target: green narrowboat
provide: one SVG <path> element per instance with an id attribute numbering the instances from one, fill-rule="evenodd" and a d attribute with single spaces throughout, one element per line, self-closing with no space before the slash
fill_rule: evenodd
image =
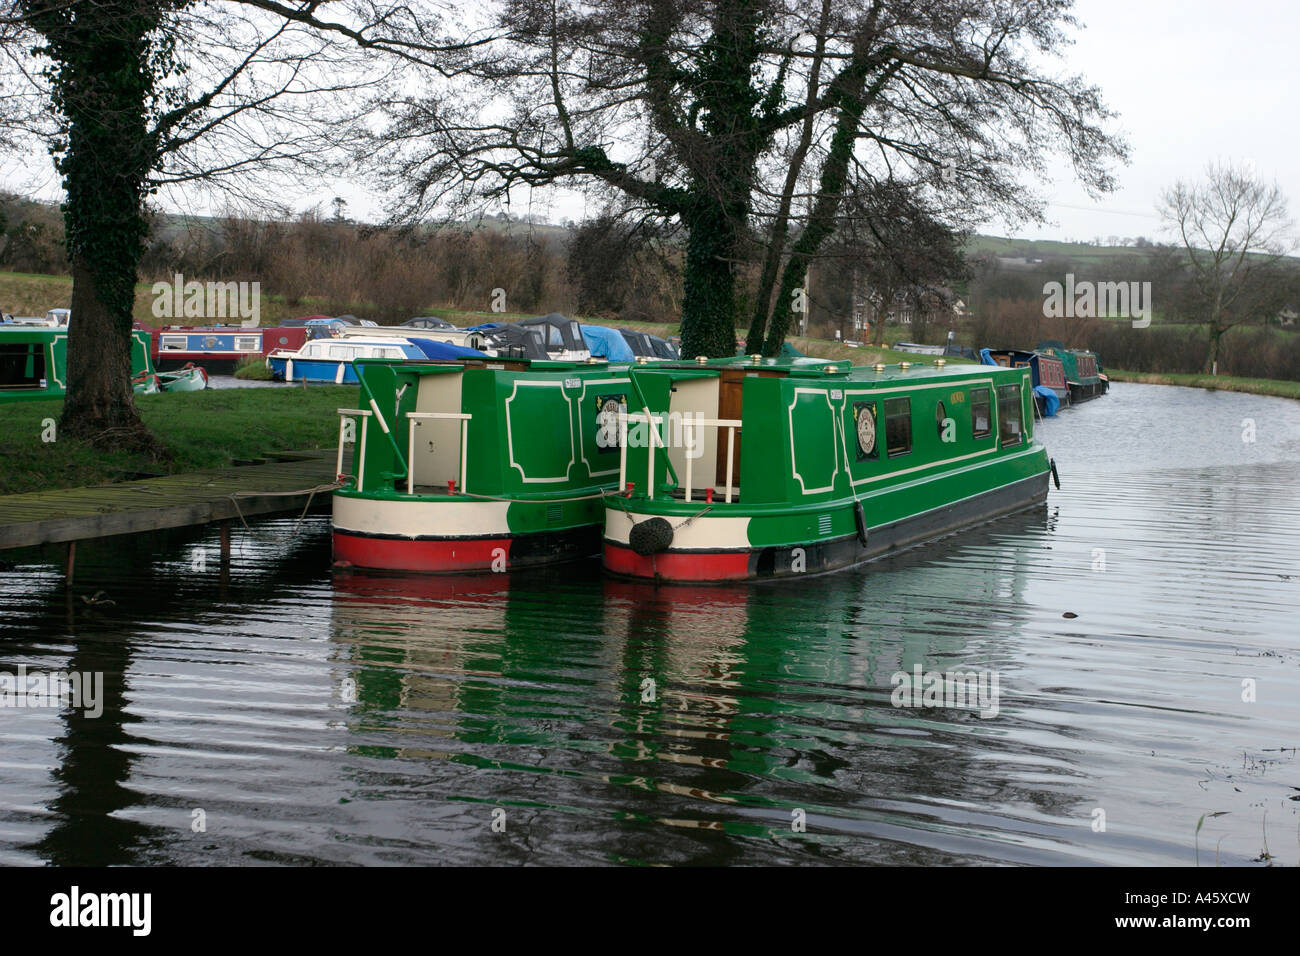
<path id="1" fill-rule="evenodd" d="M 334 493 L 332 525 L 335 566 L 388 571 L 443 573 L 511 570 L 598 555 L 600 548 L 604 494 L 618 489 L 617 415 L 626 404 L 629 385 L 627 367 L 596 360 L 580 362 L 516 359 L 397 360 L 375 358 L 354 361 L 360 389 L 359 409 L 340 409 L 339 478 L 344 485 Z M 342 475 L 345 443 L 354 442 L 353 475 Z"/>
<path id="2" fill-rule="evenodd" d="M 664 582 L 713 582 L 783 577 L 843 569 L 933 537 L 1043 502 L 1052 466 L 1043 447 L 1033 439 L 1033 397 L 1029 368 L 909 363 L 863 367 L 811 359 L 765 359 L 752 357 L 632 367 L 629 411 L 620 417 L 620 493 L 606 499 L 603 563 L 615 575 Z"/>
<path id="3" fill-rule="evenodd" d="M 1072 404 L 1092 399 L 1105 394 L 1108 389 L 1108 378 L 1103 374 L 1097 353 L 1086 350 L 1067 349 L 1062 342 L 1049 341 L 1040 343 L 1037 347 L 1038 352 L 1054 355 L 1060 360 L 1063 366 Z"/>
<path id="4" fill-rule="evenodd" d="M 66 367 L 67 327 L 30 327 L 0 325 L 0 402 L 60 398 L 66 394 Z M 151 382 L 154 370 L 150 356 L 150 344 L 148 332 L 132 331 L 132 378 Z"/>

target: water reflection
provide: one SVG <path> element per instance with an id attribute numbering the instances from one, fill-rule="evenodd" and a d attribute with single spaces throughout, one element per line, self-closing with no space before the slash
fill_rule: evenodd
<path id="1" fill-rule="evenodd" d="M 603 579 L 595 563 L 519 575 L 431 578 L 330 574 L 327 520 L 269 522 L 236 534 L 234 561 L 222 567 L 213 533 L 108 542 L 80 551 L 77 588 L 63 588 L 53 555 L 24 555 L 17 571 L 0 575 L 0 668 L 102 670 L 108 700 L 98 720 L 63 709 L 0 711 L 0 863 L 718 863 L 825 862 L 1194 863 L 1251 863 L 1267 843 L 1283 863 L 1297 826 L 1295 739 L 1300 683 L 1294 623 L 1300 576 L 1294 541 L 1300 530 L 1300 408 L 1248 397 L 1117 390 L 1111 413 L 1098 401 L 1042 426 L 1065 482 L 1046 507 L 965 532 L 851 573 L 747 587 L 651 587 Z M 892 706 L 893 676 L 921 671 L 989 671 L 999 675 L 999 713 Z M 1185 468 L 1183 444 L 1154 444 L 1148 428 L 1174 426 L 1195 409 L 1205 463 Z M 1240 419 L 1260 422 L 1260 445 L 1238 451 Z"/>

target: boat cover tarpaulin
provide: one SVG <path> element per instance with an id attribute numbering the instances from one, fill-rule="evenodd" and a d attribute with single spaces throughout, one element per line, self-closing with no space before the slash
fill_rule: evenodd
<path id="1" fill-rule="evenodd" d="M 605 358 L 612 362 L 631 362 L 635 360 L 635 355 L 621 333 L 609 328 L 591 325 L 580 325 L 580 330 L 592 356 Z"/>
<path id="2" fill-rule="evenodd" d="M 1060 399 L 1050 387 L 1040 385 L 1034 387 L 1034 393 L 1043 399 L 1045 412 L 1044 410 L 1045 417 L 1054 417 L 1060 404 Z"/>
<path id="3" fill-rule="evenodd" d="M 444 360 L 462 358 L 488 358 L 486 354 L 477 350 L 444 342 L 421 338 L 410 337 L 409 341 L 418 348 L 427 358 L 435 360 Z"/>
<path id="4" fill-rule="evenodd" d="M 991 365 L 997 365 L 998 363 L 992 358 L 990 349 L 986 348 L 979 349 L 979 359 L 982 364 Z"/>

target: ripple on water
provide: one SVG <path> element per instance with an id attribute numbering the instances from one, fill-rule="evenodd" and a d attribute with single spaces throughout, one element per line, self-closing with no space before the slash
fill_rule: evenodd
<path id="1" fill-rule="evenodd" d="M 652 588 L 602 579 L 595 563 L 512 577 L 412 578 L 330 574 L 327 520 L 273 521 L 235 535 L 236 559 L 223 573 L 213 537 L 196 533 L 80 547 L 77 591 L 69 600 L 53 567 L 34 561 L 0 577 L 3 669 L 101 671 L 105 714 L 92 720 L 58 708 L 10 708 L 0 729 L 0 863 L 211 863 L 822 862 L 1180 864 L 1205 863 L 1248 864 L 1267 846 L 1281 863 L 1300 862 L 1296 836 L 1300 655 L 1294 622 L 1300 579 L 1300 402 L 1194 390 L 1116 385 L 1111 395 L 1039 425 L 1064 482 L 1045 507 L 947 538 L 860 570 L 798 582 L 742 588 Z M 896 674 L 929 671 L 990 671 L 998 676 L 997 714 L 892 706 Z M 116 603 L 90 606 L 78 598 L 93 587 Z M 495 810 L 505 811 L 505 833 L 491 830 Z"/>

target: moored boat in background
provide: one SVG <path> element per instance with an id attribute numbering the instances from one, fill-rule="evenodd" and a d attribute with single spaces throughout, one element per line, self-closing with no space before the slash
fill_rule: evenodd
<path id="1" fill-rule="evenodd" d="M 1072 403 L 1078 403 L 1104 395 L 1108 390 L 1108 379 L 1102 371 L 1097 354 L 1087 350 L 1067 349 L 1062 342 L 1049 341 L 1038 343 L 1037 352 L 1051 354 L 1059 359 L 1063 366 Z"/>
<path id="2" fill-rule="evenodd" d="M 522 329 L 539 331 L 542 335 L 544 346 L 551 360 L 581 362 L 593 357 L 590 349 L 583 337 L 579 323 L 559 313 L 550 313 L 544 316 L 521 320 L 513 324 Z"/>
<path id="3" fill-rule="evenodd" d="M 358 330 L 357 334 L 312 339 L 293 352 L 286 350 L 273 352 L 266 361 L 274 380 L 289 382 L 313 382 L 327 384 L 356 384 L 359 380 L 353 362 L 358 359 L 377 358 L 390 360 L 449 359 L 466 357 L 484 358 L 484 354 L 472 349 L 420 337 L 407 337 L 391 334 L 365 335 Z"/>
<path id="4" fill-rule="evenodd" d="M 619 487 L 627 490 L 605 502 L 604 568 L 617 575 L 666 582 L 709 582 L 794 576 L 845 568 L 933 537 L 1044 501 L 1050 466 L 1045 450 L 1034 440 L 1029 371 L 980 365 L 912 364 L 852 368 L 848 362 L 751 358 L 630 366 L 631 389 L 642 409 L 623 415 Z"/>
<path id="5" fill-rule="evenodd" d="M 1058 357 L 1043 352 L 1008 349 L 985 349 L 978 351 L 982 364 L 1011 368 L 1021 368 L 1028 367 L 1031 371 L 1033 389 L 1040 413 L 1048 417 L 1053 416 L 1060 404 L 1071 402 L 1071 396 L 1062 362 Z"/>
<path id="6" fill-rule="evenodd" d="M 66 362 L 68 332 L 66 327 L 51 327 L 12 325 L 0 325 L 0 402 L 60 398 L 66 394 L 67 381 Z M 132 331 L 132 377 L 151 376 L 153 371 L 147 334 Z"/>
<path id="7" fill-rule="evenodd" d="M 231 373 L 241 360 L 265 358 L 271 351 L 298 348 L 308 339 L 308 329 L 303 326 L 283 326 L 260 328 L 244 328 L 240 326 L 164 326 L 156 329 L 137 322 L 135 328 L 150 335 L 153 362 L 158 371 L 178 369 L 198 362 L 214 373 Z"/>
<path id="8" fill-rule="evenodd" d="M 157 392 L 189 392 L 206 390 L 209 384 L 208 375 L 202 367 L 194 366 L 192 363 L 178 370 L 163 372 L 142 373 L 133 378 L 133 385 L 136 391 L 151 394 Z"/>

